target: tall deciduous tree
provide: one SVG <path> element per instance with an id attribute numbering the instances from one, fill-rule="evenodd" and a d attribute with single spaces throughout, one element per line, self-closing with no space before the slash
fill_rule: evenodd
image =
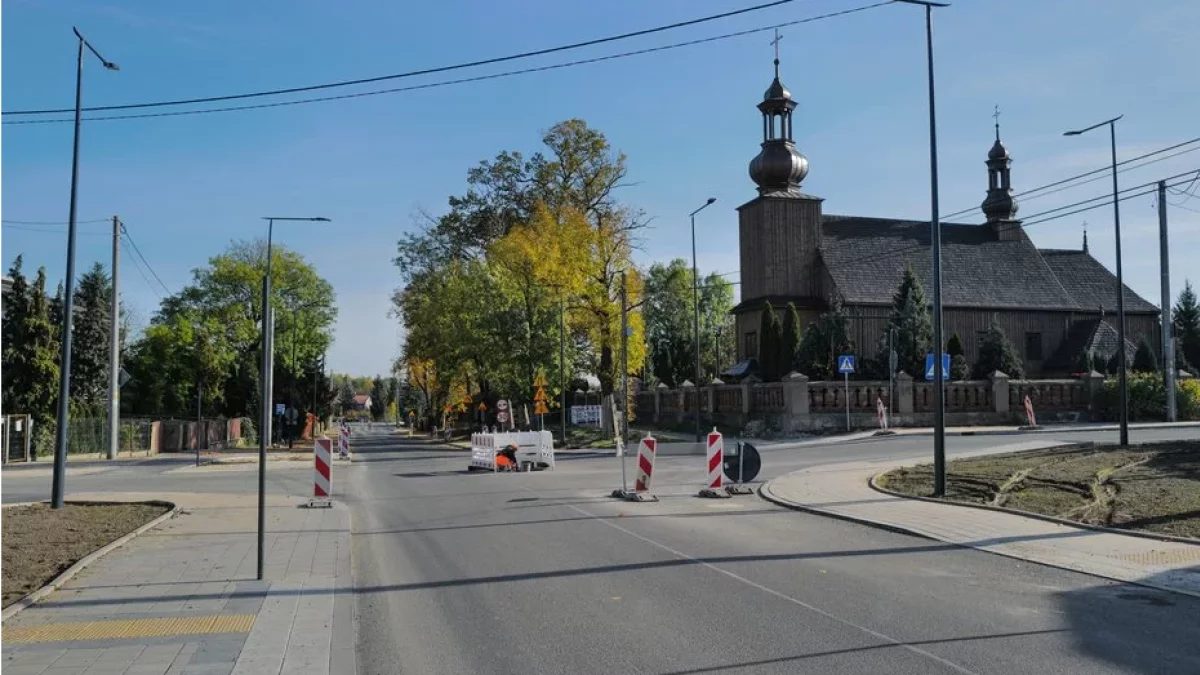
<path id="1" fill-rule="evenodd" d="M 135 378 L 122 398 L 134 414 L 194 416 L 197 386 L 202 386 L 205 413 L 256 417 L 260 406 L 259 377 L 262 320 L 261 283 L 265 270 L 265 241 L 235 242 L 225 252 L 210 259 L 207 266 L 193 271 L 193 282 L 179 292 L 164 299 L 141 341 L 132 345 L 127 368 Z M 311 391 L 303 384 L 307 369 L 327 348 L 331 340 L 329 329 L 336 316 L 332 286 L 301 256 L 276 244 L 272 260 L 273 305 L 276 319 L 275 364 L 276 400 L 311 401 Z"/>
<path id="2" fill-rule="evenodd" d="M 545 150 L 526 158 L 520 152 L 505 152 L 469 171 L 467 194 L 450 198 L 447 214 L 428 218 L 422 231 L 402 238 L 395 262 L 406 285 L 394 297 L 394 305 L 407 330 L 404 349 L 407 360 L 432 360 L 440 382 L 449 383 L 465 373 L 485 390 L 502 383 L 510 395 L 526 395 L 514 382 L 525 380 L 535 365 L 551 372 L 557 367 L 555 349 L 542 347 L 540 340 L 558 335 L 553 320 L 556 301 L 569 306 L 570 343 L 583 351 L 580 364 L 598 375 L 603 393 L 610 393 L 618 380 L 621 310 L 618 298 L 621 270 L 632 270 L 630 258 L 637 230 L 646 224 L 643 215 L 620 204 L 614 195 L 627 173 L 625 156 L 613 150 L 603 135 L 580 120 L 569 120 L 553 126 L 542 138 Z M 472 344 L 455 343 L 453 337 L 420 325 L 431 320 L 426 301 L 416 298 L 453 283 L 468 283 L 488 279 L 480 297 L 487 297 L 488 307 L 469 306 L 457 312 L 460 324 L 482 329 Z M 644 353 L 640 311 L 630 313 L 629 369 L 640 370 Z M 641 287 L 638 275 L 630 273 L 630 305 L 638 301 Z M 489 339 L 498 349 L 487 349 Z"/>

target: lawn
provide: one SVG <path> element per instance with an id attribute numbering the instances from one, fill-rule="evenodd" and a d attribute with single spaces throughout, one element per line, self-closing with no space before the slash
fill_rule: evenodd
<path id="1" fill-rule="evenodd" d="M 61 509 L 50 509 L 47 503 L 3 508 L 2 547 L 2 602 L 5 607 L 43 586 L 83 557 L 165 513 L 170 508 L 163 504 L 130 503 L 112 504 L 67 504 Z"/>
<path id="2" fill-rule="evenodd" d="M 1200 441 L 1183 441 L 1131 446 L 1123 449 L 1112 446 L 1090 447 L 1072 446 L 951 461 L 947 466 L 947 499 L 992 505 L 1059 517 L 1087 524 L 1146 531 L 1200 539 Z M 932 466 L 924 465 L 890 471 L 876 480 L 881 487 L 907 494 L 929 496 L 932 491 Z"/>

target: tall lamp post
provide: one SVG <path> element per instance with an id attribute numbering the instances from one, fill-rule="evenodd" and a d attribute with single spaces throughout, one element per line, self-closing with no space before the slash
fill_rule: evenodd
<path id="1" fill-rule="evenodd" d="M 696 248 L 695 219 L 696 214 L 711 205 L 717 200 L 713 197 L 709 197 L 705 204 L 690 213 L 693 266 L 693 284 L 695 363 L 695 426 L 696 442 L 703 441 L 701 426 L 700 399 L 699 394 L 701 383 L 700 340 L 699 334 L 698 275 Z"/>
<path id="2" fill-rule="evenodd" d="M 1118 359 L 1119 369 L 1120 424 L 1119 441 L 1121 446 L 1127 446 L 1129 442 L 1128 427 L 1128 409 L 1126 343 L 1126 320 L 1124 306 L 1124 295 L 1120 217 L 1115 130 L 1115 123 L 1123 117 L 1123 114 L 1083 129 L 1064 132 L 1064 136 L 1077 136 L 1108 125 L 1110 132 L 1115 242 L 1116 250 L 1115 256 L 1116 262 L 1119 355 Z"/>
<path id="3" fill-rule="evenodd" d="M 928 0 L 898 0 L 904 3 L 924 6 L 926 23 L 930 142 L 931 192 L 931 223 L 932 277 L 933 294 L 932 303 L 934 384 L 937 393 L 935 400 L 934 459 L 934 496 L 941 497 L 945 495 L 945 428 L 944 373 L 941 368 L 944 346 L 941 289 L 941 233 L 939 215 L 937 143 L 932 28 L 932 8 L 948 7 L 947 3 L 932 2 Z"/>
<path id="4" fill-rule="evenodd" d="M 271 437 L 272 387 L 271 377 L 273 373 L 272 364 L 273 360 L 272 337 L 273 324 L 270 299 L 271 295 L 271 281 L 273 226 L 275 221 L 331 222 L 327 217 L 264 217 L 268 222 L 268 235 L 265 271 L 262 292 L 262 331 L 261 342 L 262 352 L 260 376 L 261 382 L 261 415 L 259 437 L 258 513 L 257 552 L 257 578 L 262 581 L 264 574 L 265 490 L 266 449 Z"/>
<path id="5" fill-rule="evenodd" d="M 75 255 L 81 114 L 82 83 L 85 46 L 108 70 L 119 71 L 117 64 L 107 60 L 84 38 L 77 28 L 72 29 L 78 40 L 72 167 L 70 190 L 66 269 L 65 273 L 64 308 L 61 329 L 61 349 L 60 372 L 51 507 L 55 509 L 63 508 L 65 488 L 65 468 L 68 439 L 71 359 L 72 353 L 72 335 L 75 277 Z"/>

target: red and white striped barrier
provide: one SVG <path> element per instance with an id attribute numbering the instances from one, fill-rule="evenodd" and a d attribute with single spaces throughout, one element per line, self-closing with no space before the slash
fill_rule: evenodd
<path id="1" fill-rule="evenodd" d="M 1027 394 L 1024 398 L 1024 407 L 1029 427 L 1036 427 L 1036 419 L 1032 403 L 1030 398 Z"/>
<path id="2" fill-rule="evenodd" d="M 648 434 L 640 441 L 638 453 L 637 470 L 635 485 L 635 492 L 648 492 L 650 488 L 655 458 L 657 441 Z"/>
<path id="3" fill-rule="evenodd" d="M 315 464 L 314 485 L 314 498 L 328 498 L 332 492 L 331 465 L 332 443 L 331 439 L 324 438 L 315 440 L 314 447 Z"/>
<path id="4" fill-rule="evenodd" d="M 881 399 L 877 397 L 877 416 L 879 425 L 881 430 L 887 430 L 888 426 L 887 411 Z"/>
<path id="5" fill-rule="evenodd" d="M 349 459 L 350 447 L 350 430 L 348 425 L 343 424 L 340 428 L 338 444 L 339 458 L 344 459 Z"/>
<path id="6" fill-rule="evenodd" d="M 707 461 L 708 469 L 707 488 L 719 491 L 723 486 L 723 435 L 715 429 L 707 435 Z"/>

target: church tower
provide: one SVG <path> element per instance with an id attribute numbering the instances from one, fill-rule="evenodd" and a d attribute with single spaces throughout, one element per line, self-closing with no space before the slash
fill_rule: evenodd
<path id="1" fill-rule="evenodd" d="M 824 307 L 824 295 L 818 270 L 817 253 L 820 244 L 822 216 L 821 199 L 800 192 L 801 184 L 808 172 L 808 159 L 795 147 L 792 115 L 798 104 L 779 78 L 779 43 L 781 39 L 777 32 L 773 45 L 775 49 L 775 76 L 757 107 L 762 117 L 762 140 L 759 153 L 749 164 L 749 174 L 757 187 L 758 196 L 738 208 L 742 301 L 736 309 L 739 340 L 738 354 L 742 358 L 757 358 L 757 333 L 761 311 L 768 300 L 777 306 L 793 301 L 800 309 Z"/>
<path id="2" fill-rule="evenodd" d="M 1016 219 L 1018 204 L 1013 195 L 1010 172 L 1012 160 L 1007 150 L 1000 140 L 999 127 L 999 109 L 993 114 L 996 119 L 995 128 L 995 141 L 989 152 L 986 163 L 988 170 L 988 189 L 986 197 L 981 206 L 986 218 L 986 223 L 999 241 L 1014 241 L 1020 239 L 1020 221 Z"/>

